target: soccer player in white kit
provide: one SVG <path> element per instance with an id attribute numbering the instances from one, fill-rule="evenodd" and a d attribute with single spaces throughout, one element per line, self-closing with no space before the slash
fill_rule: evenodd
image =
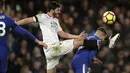
<path id="1" fill-rule="evenodd" d="M 56 73 L 56 66 L 59 62 L 60 57 L 70 52 L 74 49 L 76 49 L 80 46 L 82 45 L 85 46 L 95 47 L 100 46 L 100 41 L 92 40 L 94 41 L 86 40 L 85 41 L 86 35 L 87 34 L 82 33 L 79 35 L 74 35 L 64 32 L 61 27 L 57 18 L 57 16 L 58 18 L 60 13 L 61 7 L 61 5 L 59 3 L 55 2 L 50 2 L 48 5 L 48 10 L 46 14 L 42 13 L 43 14 L 38 14 L 35 16 L 27 18 L 21 20 L 16 22 L 18 25 L 22 25 L 35 22 L 38 22 L 43 35 L 43 42 L 45 42 L 47 44 L 48 48 L 44 48 L 43 47 L 46 58 L 47 62 L 47 73 Z M 59 41 L 58 35 L 63 38 L 66 38 L 70 40 Z"/>

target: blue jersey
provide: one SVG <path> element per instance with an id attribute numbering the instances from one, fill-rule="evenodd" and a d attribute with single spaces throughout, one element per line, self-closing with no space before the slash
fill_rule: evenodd
<path id="1" fill-rule="evenodd" d="M 37 39 L 30 33 L 24 29 L 19 26 L 16 25 L 14 21 L 15 20 L 13 20 L 7 16 L 3 14 L 0 13 L 0 49 L 2 45 L 6 46 L 5 45 L 7 46 L 7 37 L 10 30 L 11 29 L 17 34 L 24 36 L 26 36 L 32 40 L 33 40 Z"/>
<path id="2" fill-rule="evenodd" d="M 89 50 L 85 49 L 81 48 L 83 49 L 79 49 L 73 59 L 72 64 L 72 68 L 74 72 L 75 73 L 87 73 L 88 69 L 88 68 L 90 65 L 93 59 L 96 55 L 97 51 L 98 53 L 98 48 L 96 48 Z M 99 37 L 95 36 L 91 36 L 87 37 L 87 40 L 101 40 Z"/>
<path id="3" fill-rule="evenodd" d="M 17 26 L 13 20 L 7 16 L 3 14 L 0 14 L 0 73 L 6 73 L 7 65 L 7 58 L 9 53 L 9 49 L 7 43 L 7 37 L 10 30 L 11 29 L 17 34 L 24 36 L 26 36 L 32 40 L 36 40 L 36 38 L 30 33 L 19 26 Z"/>
<path id="4" fill-rule="evenodd" d="M 14 27 L 15 26 L 15 22 L 11 19 L 5 15 L 4 14 L 0 14 L 0 43 L 6 44 L 7 42 L 7 37 L 10 30 L 10 28 Z"/>
<path id="5" fill-rule="evenodd" d="M 15 22 L 11 19 L 5 15 L 4 14 L 0 14 L 0 49 L 1 53 L 0 51 L 0 56 L 4 55 L 7 56 L 9 51 L 9 49 L 7 45 L 7 37 L 10 30 L 12 28 L 15 26 Z"/>

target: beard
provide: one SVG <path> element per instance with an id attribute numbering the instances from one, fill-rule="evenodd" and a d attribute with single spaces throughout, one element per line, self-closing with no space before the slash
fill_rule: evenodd
<path id="1" fill-rule="evenodd" d="M 59 13 L 55 13 L 54 11 L 53 15 L 55 18 L 59 18 Z"/>

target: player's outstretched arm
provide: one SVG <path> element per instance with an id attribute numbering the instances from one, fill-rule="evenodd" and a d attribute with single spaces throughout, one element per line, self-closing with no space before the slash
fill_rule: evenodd
<path id="1" fill-rule="evenodd" d="M 47 48 L 47 45 L 44 43 L 36 39 L 31 33 L 24 29 L 19 26 L 17 26 L 17 25 L 13 27 L 14 32 L 17 34 L 21 35 L 22 36 L 26 36 L 30 39 L 34 41 L 38 44 L 46 48 Z"/>
<path id="2" fill-rule="evenodd" d="M 47 44 L 43 43 L 43 42 L 36 39 L 35 42 L 42 46 L 46 48 L 48 47 Z"/>
<path id="3" fill-rule="evenodd" d="M 34 17 L 28 17 L 30 18 L 25 18 L 21 20 L 14 22 L 18 25 L 23 25 L 31 23 L 34 23 L 35 22 Z"/>
<path id="4" fill-rule="evenodd" d="M 81 37 L 81 35 L 76 35 L 70 34 L 66 32 L 62 31 L 59 31 L 58 34 L 61 38 L 72 39 L 76 39 Z M 84 37 L 87 37 L 87 35 L 84 35 Z M 83 35 L 83 34 L 82 33 L 82 35 Z"/>
<path id="5" fill-rule="evenodd" d="M 78 38 L 78 35 L 74 35 L 67 33 L 63 31 L 59 31 L 58 34 L 61 38 L 72 39 L 74 39 Z"/>
<path id="6" fill-rule="evenodd" d="M 42 14 L 38 14 L 36 15 L 31 17 L 25 18 L 21 20 L 17 21 L 16 22 L 17 25 L 25 25 L 26 24 L 38 22 L 39 23 L 43 21 L 44 16 Z"/>

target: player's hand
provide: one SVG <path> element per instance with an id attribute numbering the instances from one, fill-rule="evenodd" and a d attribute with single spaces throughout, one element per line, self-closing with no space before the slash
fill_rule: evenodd
<path id="1" fill-rule="evenodd" d="M 89 66 L 88 71 L 87 73 L 91 73 L 91 68 Z"/>
<path id="2" fill-rule="evenodd" d="M 79 38 L 85 39 L 87 36 L 87 32 L 86 34 L 84 30 L 81 34 L 80 32 Z"/>
<path id="3" fill-rule="evenodd" d="M 37 43 L 47 49 L 48 48 L 47 44 L 44 43 L 40 41 Z"/>
<path id="4" fill-rule="evenodd" d="M 36 40 L 35 39 L 36 44 L 37 42 L 39 46 L 40 45 L 47 49 L 48 48 L 47 44 L 43 43 L 42 41 Z"/>
<path id="5" fill-rule="evenodd" d="M 109 39 L 110 43 L 109 41 L 109 48 L 113 48 L 115 45 L 115 41 L 119 38 L 120 34 L 119 33 L 117 34 L 116 35 L 112 37 L 110 35 Z"/>
<path id="6" fill-rule="evenodd" d="M 97 58 L 94 57 L 93 60 L 93 64 L 102 64 L 102 61 Z"/>

